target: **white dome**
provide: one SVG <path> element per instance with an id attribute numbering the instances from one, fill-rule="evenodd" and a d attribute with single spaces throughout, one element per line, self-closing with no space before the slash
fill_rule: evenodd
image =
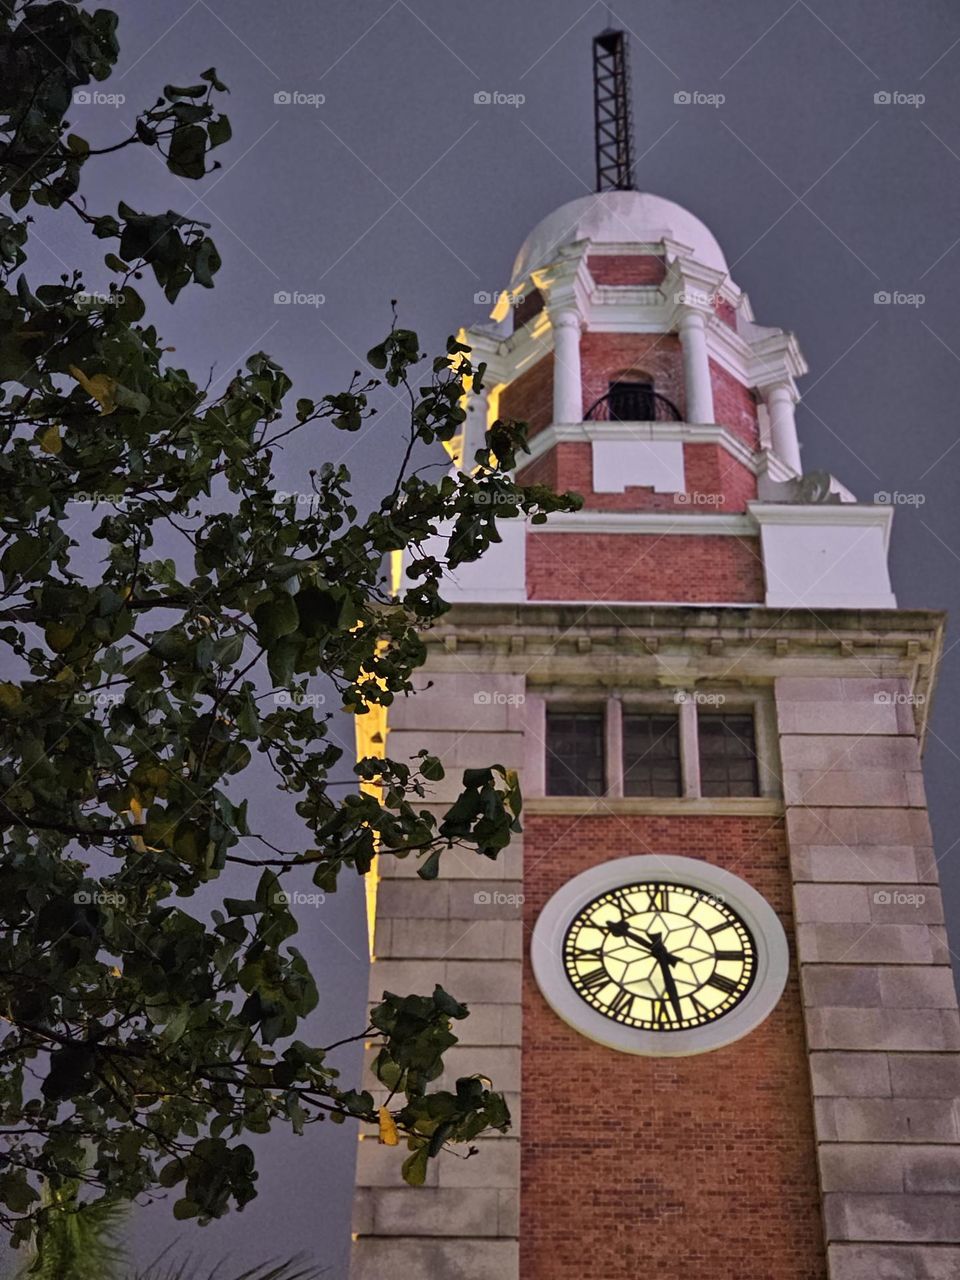
<path id="1" fill-rule="evenodd" d="M 700 219 L 674 202 L 652 194 L 629 191 L 610 191 L 585 196 L 564 204 L 541 221 L 527 237 L 514 263 L 512 282 L 519 283 L 534 269 L 548 265 L 565 245 L 583 240 L 601 244 L 649 244 L 668 239 L 688 248 L 692 257 L 702 264 L 726 274 L 728 269 L 724 255 L 716 239 Z"/>

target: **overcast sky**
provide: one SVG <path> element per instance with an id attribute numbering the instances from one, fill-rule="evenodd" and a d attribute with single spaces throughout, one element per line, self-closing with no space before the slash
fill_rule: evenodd
<path id="1" fill-rule="evenodd" d="M 88 137 L 118 139 L 167 81 L 188 82 L 212 63 L 229 86 L 234 139 L 218 153 L 224 168 L 201 184 L 180 184 L 151 155 L 125 152 L 86 170 L 86 193 L 104 210 L 120 196 L 139 209 L 177 209 L 209 220 L 225 262 L 214 291 L 188 290 L 174 309 L 157 299 L 150 316 L 196 375 L 227 378 L 251 351 L 264 348 L 288 369 L 301 396 L 341 390 L 389 325 L 391 297 L 431 350 L 460 325 L 484 318 L 473 295 L 505 287 L 514 254 L 531 227 L 554 207 L 593 190 L 590 38 L 609 21 L 602 3 L 487 1 L 467 6 L 424 0 L 356 0 L 337 4 L 290 0 L 120 0 L 121 71 L 103 90 L 126 96 L 119 106 L 76 107 L 73 125 Z M 960 611 L 960 453 L 956 412 L 960 364 L 960 8 L 946 0 L 653 0 L 612 5 L 612 22 L 631 31 L 638 186 L 688 206 L 713 229 L 760 322 L 795 330 L 811 367 L 798 416 L 806 468 L 831 470 L 864 501 L 881 492 L 900 495 L 894 525 L 893 574 L 900 605 Z M 263 1191 L 252 1206 L 204 1232 L 174 1229 L 167 1204 L 137 1217 L 137 1251 L 145 1261 L 175 1237 L 211 1260 L 229 1251 L 247 1263 L 305 1248 L 333 1280 L 346 1280 L 354 1132 L 322 1126 L 298 1142 L 282 1135 L 260 1144 Z M 366 972 L 360 895 L 354 884 L 304 921 L 302 942 L 318 971 L 323 998 L 315 1037 L 327 1043 L 362 1027 Z M 959 718 L 960 655 L 950 630 L 925 762 L 943 882 L 960 952 Z M 389 488 L 401 450 L 399 417 L 386 411 L 359 437 L 317 431 L 284 455 L 280 480 L 293 490 L 308 466 L 344 458 L 367 499 Z M 61 226 L 52 240 L 40 225 L 49 251 L 34 247 L 29 270 L 33 285 L 79 262 L 89 263 L 88 288 L 98 285 L 98 247 L 79 227 Z M 481 90 L 524 97 L 521 106 L 474 104 Z M 717 106 L 676 104 L 681 90 L 724 96 Z M 275 305 L 280 291 L 324 296 L 319 305 Z M 896 291 L 912 299 L 878 306 L 875 293 Z"/>

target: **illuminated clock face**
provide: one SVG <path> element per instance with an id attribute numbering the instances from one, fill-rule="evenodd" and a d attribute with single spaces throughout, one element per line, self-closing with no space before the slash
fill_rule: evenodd
<path id="1" fill-rule="evenodd" d="M 784 990 L 789 971 L 789 943 L 776 911 L 753 886 L 724 868 L 682 855 L 656 854 L 618 857 L 589 867 L 558 888 L 539 913 L 530 942 L 530 962 L 539 989 L 552 1010 L 578 1033 L 622 1053 L 656 1056 L 681 1056 L 719 1050 L 753 1031 L 773 1012 Z"/>
<path id="2" fill-rule="evenodd" d="M 572 918 L 563 941 L 563 963 L 568 980 L 579 996 L 597 1012 L 623 1026 L 658 1033 L 674 1033 L 703 1027 L 729 1015 L 749 994 L 757 972 L 757 948 L 749 927 L 722 898 L 692 886 L 659 879 L 617 885 L 588 901 Z"/>

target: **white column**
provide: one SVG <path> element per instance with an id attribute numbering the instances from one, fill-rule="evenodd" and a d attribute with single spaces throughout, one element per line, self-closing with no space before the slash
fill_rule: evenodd
<path id="1" fill-rule="evenodd" d="M 553 417 L 554 423 L 580 423 L 583 419 L 583 408 L 580 345 L 581 324 L 578 312 L 571 307 L 550 313 L 554 342 L 554 384 Z"/>
<path id="2" fill-rule="evenodd" d="M 489 403 L 487 386 L 479 391 L 471 391 L 467 398 L 467 416 L 463 426 L 463 456 L 460 469 L 470 474 L 475 466 L 474 455 L 483 445 L 488 422 Z"/>
<path id="3" fill-rule="evenodd" d="M 791 386 L 787 382 L 775 384 L 767 389 L 765 397 L 769 416 L 773 452 L 798 474 L 802 474 L 802 466 L 795 417 L 795 395 Z"/>
<path id="4" fill-rule="evenodd" d="M 691 423 L 713 423 L 715 418 L 704 317 L 701 312 L 693 308 L 684 310 L 679 323 L 679 332 L 682 348 L 686 398 L 686 420 Z"/>

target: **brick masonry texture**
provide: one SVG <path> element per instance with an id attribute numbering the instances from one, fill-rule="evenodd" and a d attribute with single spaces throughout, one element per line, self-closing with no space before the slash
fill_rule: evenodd
<path id="1" fill-rule="evenodd" d="M 595 282 L 600 285 L 631 286 L 658 285 L 664 280 L 666 270 L 664 260 L 660 255 L 644 254 L 640 255 L 589 255 L 587 261 L 587 266 Z"/>
<path id="2" fill-rule="evenodd" d="M 501 418 L 527 423 L 529 427 L 528 439 L 551 424 L 553 415 L 553 353 L 549 352 L 511 383 L 501 392 L 498 411 Z"/>
<path id="3" fill-rule="evenodd" d="M 759 433 L 756 402 L 751 391 L 720 366 L 711 360 L 710 365 L 714 399 L 714 416 L 716 421 L 728 427 L 733 433 L 754 449 L 759 448 Z"/>
<path id="4" fill-rule="evenodd" d="M 608 392 L 610 382 L 618 380 L 642 380 L 644 375 L 652 378 L 655 391 L 666 396 L 684 414 L 684 394 L 680 340 L 674 332 L 661 334 L 585 332 L 581 338 L 581 355 L 584 413 L 600 398 Z"/>
<path id="5" fill-rule="evenodd" d="M 758 540 L 721 535 L 611 534 L 548 533 L 531 531 L 527 536 L 527 590 L 530 600 L 678 601 L 695 603 L 730 602 L 760 602 L 763 598 L 763 574 Z"/>
<path id="6" fill-rule="evenodd" d="M 708 1054 L 670 1059 L 636 1057 L 605 1049 L 568 1028 L 546 1005 L 526 964 L 524 980 L 523 1102 L 520 1274 L 527 1280 L 580 1280 L 586 1273 L 608 1280 L 709 1275 L 711 1280 L 825 1280 L 825 1269 L 806 1051 L 795 963 L 783 999 L 768 1020 L 739 1043 Z M 612 857 L 654 852 L 686 855 L 725 867 L 749 882 L 775 906 L 792 941 L 791 890 L 782 822 L 749 817 L 570 817 L 528 815 L 525 821 L 525 924 L 529 932 L 546 900 L 572 876 Z"/>

